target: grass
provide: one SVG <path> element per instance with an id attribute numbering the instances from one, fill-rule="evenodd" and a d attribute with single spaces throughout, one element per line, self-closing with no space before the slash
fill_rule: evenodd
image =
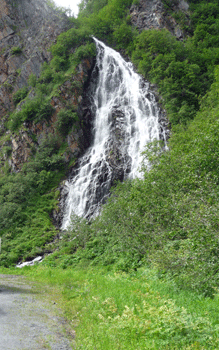
<path id="1" fill-rule="evenodd" d="M 219 321 L 219 314 L 218 293 L 214 299 L 205 298 L 193 292 L 179 291 L 173 282 L 166 279 L 159 279 L 155 271 L 143 268 L 133 274 L 119 273 L 102 267 L 70 269 L 49 268 L 42 265 L 35 267 L 13 270 L 2 269 L 1 273 L 13 273 L 26 275 L 29 279 L 49 287 L 47 290 L 51 298 L 57 302 L 63 309 L 70 325 L 76 332 L 76 349 L 99 349 L 103 350 L 122 349 L 139 350 L 144 349 L 197 349 L 219 349 L 218 329 Z"/>

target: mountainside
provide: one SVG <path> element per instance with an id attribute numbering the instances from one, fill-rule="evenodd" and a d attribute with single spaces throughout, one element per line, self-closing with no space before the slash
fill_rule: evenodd
<path id="1" fill-rule="evenodd" d="M 23 127 L 16 133 L 11 132 L 9 137 L 8 124 L 10 121 L 10 115 L 15 108 L 20 111 L 22 103 L 18 104 L 28 95 L 32 100 L 36 94 L 31 83 L 35 86 L 35 81 L 39 78 L 42 66 L 50 61 L 52 56 L 48 49 L 56 40 L 59 34 L 65 31 L 71 27 L 68 18 L 64 13 L 48 5 L 46 1 L 20 1 L 16 3 L 8 1 L 9 2 L 3 2 L 1 10 L 1 45 L 0 49 L 1 57 L 1 94 L 0 127 L 2 136 L 7 131 L 7 137 L 2 138 L 1 143 L 2 166 L 7 165 L 15 172 L 21 170 L 22 165 L 26 162 L 32 153 L 31 149 L 37 147 L 46 136 L 55 134 L 55 124 L 57 120 L 57 114 L 64 104 L 58 96 L 53 96 L 48 101 L 51 106 L 47 105 L 49 120 L 46 121 L 44 117 L 39 117 L 40 121 L 33 123 L 31 117 L 25 118 Z M 73 106 L 77 104 L 77 100 L 80 96 L 79 88 L 75 87 L 75 97 L 71 82 L 66 79 L 65 83 L 60 86 L 60 92 L 64 101 L 70 97 L 69 103 Z M 78 147 L 78 135 L 73 133 L 69 136 L 68 143 L 70 151 L 66 158 L 72 157 L 72 154 L 79 152 Z M 81 64 L 78 68 L 78 73 L 75 79 L 83 82 L 87 73 L 92 65 L 88 61 Z M 10 157 L 6 154 L 10 152 Z M 7 152 L 3 151 L 7 148 Z"/>
<path id="2" fill-rule="evenodd" d="M 216 1 L 197 1 L 139 0 L 82 1 L 78 18 L 70 18 L 46 1 L 5 1 L 1 2 L 0 37 L 1 98 L 0 115 L 0 155 L 1 159 L 0 176 L 0 229 L 2 241 L 1 265 L 9 266 L 19 261 L 54 252 L 45 259 L 45 264 L 67 267 L 83 261 L 115 266 L 123 270 L 136 269 L 143 264 L 150 264 L 158 267 L 160 273 L 170 273 L 181 287 L 185 285 L 211 296 L 218 285 L 218 206 L 217 202 L 218 188 L 218 111 L 217 92 L 219 53 L 219 7 Z M 163 144 L 165 137 L 159 137 L 160 141 L 147 144 L 145 158 L 150 161 L 150 172 L 143 163 L 143 179 L 126 182 L 118 186 L 98 217 L 88 222 L 73 216 L 74 226 L 69 232 L 60 233 L 68 188 L 64 182 L 68 177 L 72 178 L 80 163 L 79 158 L 92 143 L 95 110 L 92 106 L 92 95 L 100 69 L 96 64 L 97 52 L 93 36 L 119 51 L 126 60 L 131 59 L 136 69 L 150 86 L 147 98 L 156 100 L 159 113 L 160 130 L 172 130 L 167 146 Z M 124 116 L 118 105 L 110 118 L 115 121 L 112 143 L 108 150 L 109 162 L 116 170 L 109 185 L 115 185 L 116 180 L 124 180 L 124 171 L 117 170 L 125 163 L 121 153 L 121 144 L 125 137 L 117 126 Z M 126 160 L 127 169 L 130 159 Z"/>
<path id="3" fill-rule="evenodd" d="M 90 101 L 86 91 L 94 63 L 94 57 L 95 53 L 94 44 L 90 44 L 90 49 L 75 54 L 75 48 L 81 44 L 74 41 L 75 24 L 60 10 L 43 0 L 28 2 L 24 0 L 17 2 L 9 1 L 1 3 L 1 44 L 0 48 L 1 66 L 1 94 L 0 127 L 1 133 L 0 148 L 2 183 L 1 222 L 2 233 L 6 227 L 6 232 L 16 225 L 16 230 L 20 231 L 18 221 L 23 226 L 23 217 L 19 215 L 27 206 L 31 207 L 30 201 L 33 194 L 37 196 L 48 191 L 51 177 L 57 177 L 56 185 L 68 170 L 68 164 L 74 164 L 79 154 L 90 145 L 92 116 Z M 52 213 L 56 225 L 61 225 L 63 212 L 56 206 L 41 215 L 48 216 L 48 224 L 51 220 L 49 217 Z M 64 33 L 63 38 L 66 43 L 66 48 L 61 48 L 61 52 L 53 53 L 49 50 L 50 46 L 55 44 L 60 33 Z M 75 57 L 70 65 L 70 69 L 66 72 L 65 63 L 59 62 L 59 56 L 63 54 L 66 49 Z M 85 43 L 89 34 L 85 32 L 81 35 Z M 62 41 L 61 37 L 54 49 L 58 48 Z M 7 240 L 3 239 L 3 252 Z M 38 232 L 39 236 L 44 236 L 44 232 Z M 63 200 L 65 197 L 65 190 L 63 186 Z M 54 235 L 56 231 L 49 225 Z M 39 181 L 41 187 L 45 188 L 40 190 L 38 185 Z M 50 157 L 58 158 L 53 162 Z M 27 252 L 32 258 L 34 253 Z M 116 162 L 116 150 L 113 162 Z M 25 240 L 26 233 L 20 240 Z M 21 252 L 20 259 L 25 258 Z M 60 73 L 64 68 L 65 74 Z M 43 248 L 38 248 L 38 253 Z M 44 242 L 49 240 L 45 237 Z M 32 179 L 27 181 L 27 177 Z M 43 178 L 36 181 L 39 177 Z"/>
<path id="4" fill-rule="evenodd" d="M 21 269 L 19 273 L 52 286 L 51 291 L 74 329 L 71 333 L 79 349 L 182 350 L 218 349 L 219 225 L 219 99 L 219 5 L 217 0 L 81 0 L 78 18 L 68 17 L 66 12 L 56 8 L 52 1 L 40 0 L 2 0 L 0 6 L 0 226 L 1 247 L 0 260 L 1 272 L 18 273 L 13 267 L 20 261 L 43 260 L 39 266 Z"/>

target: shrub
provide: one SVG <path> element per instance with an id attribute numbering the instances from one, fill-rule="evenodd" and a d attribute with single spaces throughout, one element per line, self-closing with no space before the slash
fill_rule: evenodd
<path id="1" fill-rule="evenodd" d="M 78 117 L 76 113 L 71 110 L 67 110 L 61 109 L 58 114 L 57 117 L 56 127 L 59 132 L 64 136 L 66 136 L 76 121 L 78 121 Z"/>
<path id="2" fill-rule="evenodd" d="M 22 53 L 22 49 L 19 47 L 12 47 L 11 52 L 12 55 L 18 55 Z"/>
<path id="3" fill-rule="evenodd" d="M 79 46 L 75 51 L 73 55 L 72 54 L 71 62 L 74 62 L 75 64 L 79 64 L 81 60 L 87 58 L 91 58 L 95 56 L 96 52 L 96 47 L 94 43 L 87 43 L 89 44 Z"/>
<path id="4" fill-rule="evenodd" d="M 28 89 L 26 86 L 22 88 L 17 91 L 13 96 L 13 101 L 15 105 L 16 105 L 26 97 L 28 93 Z"/>
<path id="5" fill-rule="evenodd" d="M 43 119 L 46 119 L 51 116 L 54 110 L 49 100 L 44 98 L 41 96 L 36 96 L 35 98 L 26 100 L 25 104 L 23 105 L 21 110 L 19 111 L 15 111 L 11 116 L 8 126 L 10 130 L 15 131 L 23 122 L 28 121 L 33 121 L 38 122 Z"/>
<path id="6" fill-rule="evenodd" d="M 130 25 L 127 25 L 125 22 L 118 26 L 113 33 L 113 35 L 116 41 L 118 49 L 126 49 L 133 39 L 133 31 Z"/>
<path id="7" fill-rule="evenodd" d="M 28 84 L 33 87 L 35 87 L 37 82 L 37 78 L 35 74 L 31 73 L 28 80 Z"/>

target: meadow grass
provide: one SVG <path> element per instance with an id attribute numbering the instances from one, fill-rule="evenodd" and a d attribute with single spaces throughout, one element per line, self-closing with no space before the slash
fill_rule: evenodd
<path id="1" fill-rule="evenodd" d="M 14 270 L 2 269 L 1 272 L 13 273 L 25 275 L 30 280 L 39 283 L 47 290 L 48 297 L 56 301 L 63 310 L 69 323 L 76 333 L 76 349 L 99 349 L 103 350 L 122 349 L 138 350 L 149 349 L 197 349 L 219 349 L 219 339 L 218 335 L 219 313 L 218 294 L 213 299 L 205 298 L 193 292 L 179 291 L 173 282 L 166 279 L 159 279 L 155 271 L 143 268 L 132 274 L 114 272 L 106 268 L 95 267 L 70 269 L 49 268 L 42 266 Z"/>

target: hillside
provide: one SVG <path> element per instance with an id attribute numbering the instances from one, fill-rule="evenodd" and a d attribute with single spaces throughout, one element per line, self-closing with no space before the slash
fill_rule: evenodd
<path id="1" fill-rule="evenodd" d="M 216 2 L 203 2 L 198 7 L 194 1 L 189 4 L 182 2 L 141 1 L 133 4 L 129 1 L 82 2 L 79 18 L 67 18 L 65 14 L 46 5 L 39 7 L 36 2 L 27 6 L 24 0 L 17 6 L 5 2 L 2 12 L 1 56 L 2 61 L 1 146 L 1 226 L 2 246 L 1 263 L 6 266 L 55 249 L 46 245 L 58 235 L 57 228 L 62 219 L 62 207 L 57 207 L 60 194 L 58 185 L 71 170 L 80 154 L 91 143 L 92 112 L 86 92 L 95 60 L 95 47 L 91 35 L 95 36 L 121 51 L 126 58 L 130 56 L 140 72 L 158 89 L 160 96 L 159 100 L 172 126 L 168 152 L 159 153 L 155 145 L 147 146 L 153 167 L 149 173 L 145 172 L 145 180 L 122 185 L 116 200 L 112 199 L 101 216 L 90 225 L 83 242 L 88 241 L 92 247 L 93 231 L 95 241 L 108 239 L 104 244 L 107 251 L 97 255 L 107 261 L 105 254 L 110 254 L 112 262 L 125 259 L 121 266 L 137 266 L 143 261 L 154 261 L 164 269 L 182 273 L 184 267 L 193 274 L 197 261 L 197 279 L 202 275 L 200 284 L 204 287 L 203 279 L 214 284 L 217 279 L 217 206 L 216 202 L 217 180 L 217 134 L 216 120 L 217 102 L 213 96 L 217 93 L 217 83 L 211 83 L 217 80 L 218 41 L 217 37 L 218 7 Z M 120 196 L 130 198 L 130 209 L 119 204 Z M 206 262 L 203 274 L 199 274 L 199 255 Z M 133 237 L 125 249 L 124 243 L 130 226 Z M 155 256 L 165 254 L 165 246 L 171 254 L 166 261 Z M 106 219 L 109 235 L 102 237 L 101 225 L 105 225 Z M 121 211 L 122 222 L 118 230 L 118 204 Z M 113 231 L 120 237 L 121 230 L 121 237 L 114 246 Z M 127 213 L 135 211 L 132 224 Z M 76 241 L 75 246 L 70 248 L 70 252 L 78 252 Z M 109 229 L 108 215 L 111 219 L 114 227 Z M 38 15 L 33 21 L 31 16 L 35 11 Z M 41 22 L 40 30 L 36 32 L 35 27 Z M 115 257 L 111 254 L 111 249 L 116 250 Z M 90 258 L 85 248 L 83 255 Z M 201 229 L 204 238 L 199 239 Z M 199 219 L 205 214 L 205 219 Z M 129 223 L 126 229 L 126 219 Z"/>
<path id="2" fill-rule="evenodd" d="M 219 6 L 217 1 L 143 0 L 81 0 L 79 18 L 69 17 L 50 1 L 4 0 L 0 6 L 0 232 L 2 242 L 0 262 L 1 267 L 12 267 L 21 261 L 30 260 L 40 255 L 45 258 L 42 265 L 46 269 L 81 269 L 95 266 L 129 274 L 137 274 L 138 269 L 156 269 L 157 280 L 172 283 L 179 292 L 189 291 L 205 298 L 214 298 L 218 291 L 219 271 L 218 254 L 219 250 L 218 183 L 219 125 L 218 121 L 219 107 L 218 97 L 219 91 Z M 72 216 L 73 226 L 64 231 L 60 231 L 66 203 L 66 179 L 71 178 L 77 170 L 80 158 L 93 142 L 92 130 L 95 116 L 91 95 L 98 75 L 97 62 L 97 51 L 93 36 L 118 51 L 126 61 L 130 60 L 149 88 L 148 96 L 153 96 L 159 111 L 160 134 L 164 129 L 166 137 L 159 137 L 157 141 L 146 143 L 142 166 L 142 178 L 119 182 L 127 178 L 121 171 L 112 175 L 112 194 L 102 207 L 100 215 L 92 219 Z M 123 164 L 120 150 L 124 135 L 118 133 L 115 125 L 113 145 L 107 152 L 113 166 L 118 169 Z M 198 336 L 189 340 L 186 349 L 217 349 L 217 342 L 207 344 L 204 334 L 201 343 L 197 343 Z M 175 347 L 164 342 L 158 349 L 177 349 L 183 345 L 179 342 Z M 113 117 L 123 119 L 118 107 Z"/>
<path id="3" fill-rule="evenodd" d="M 204 114 L 205 106 L 210 97 L 206 98 L 201 111 L 193 123 L 188 124 L 200 107 L 200 97 L 206 93 L 213 80 L 214 67 L 217 60 L 217 45 L 216 32 L 217 20 L 216 3 L 203 4 L 197 10 L 195 4 L 191 4 L 192 12 L 188 12 L 188 6 L 185 2 L 175 3 L 171 6 L 166 2 L 157 1 L 146 3 L 142 2 L 133 5 L 128 2 L 111 2 L 106 6 L 94 3 L 81 3 L 81 13 L 78 19 L 69 19 L 62 13 L 47 6 L 40 11 L 21 3 L 16 13 L 21 15 L 14 19 L 13 14 L 14 8 L 6 6 L 2 18 L 5 28 L 2 33 L 2 50 L 3 68 L 7 66 L 7 73 L 2 72 L 2 123 L 1 150 L 2 154 L 1 201 L 1 226 L 3 241 L 2 264 L 5 258 L 8 264 L 30 257 L 50 249 L 44 245 L 58 234 L 51 221 L 52 210 L 58 223 L 61 216 L 54 213 L 59 194 L 57 187 L 82 150 L 89 145 L 89 132 L 92 115 L 87 99 L 86 88 L 95 51 L 90 34 L 93 34 L 120 50 L 124 54 L 132 57 L 140 72 L 153 83 L 157 84 L 161 97 L 160 102 L 166 110 L 167 116 L 172 124 L 172 136 L 168 145 L 169 151 L 162 154 L 149 174 L 145 173 L 145 181 L 129 185 L 128 194 L 126 189 L 121 191 L 121 195 L 129 196 L 136 186 L 142 186 L 147 193 L 152 176 L 166 178 L 162 185 L 166 199 L 154 194 L 142 203 L 135 209 L 137 224 L 133 226 L 135 233 L 131 245 L 135 245 L 137 237 L 141 237 L 136 247 L 136 260 L 146 259 L 147 241 L 141 233 L 148 227 L 154 245 L 160 235 L 164 241 L 169 240 L 180 252 L 182 242 L 184 251 L 185 242 L 191 239 L 189 231 L 193 231 L 193 224 L 181 223 L 191 210 L 186 205 L 190 196 L 194 199 L 194 191 L 197 186 L 200 194 L 202 185 L 206 186 L 205 175 L 209 178 L 208 184 L 217 173 L 212 160 L 207 159 L 204 167 L 202 158 L 208 158 L 196 136 L 196 147 L 189 145 L 193 142 L 193 129 L 204 128 L 207 134 L 209 127 L 201 126 L 200 115 Z M 33 36 L 35 23 L 31 18 L 24 28 L 24 17 L 29 18 L 36 10 L 43 29 Z M 150 207 L 161 214 L 147 223 L 147 216 L 155 216 L 147 206 L 153 200 Z M 57 37 L 58 31 L 64 31 L 47 53 L 48 44 Z M 203 27 L 208 28 L 209 34 L 197 41 Z M 60 24 L 55 33 L 52 26 L 54 21 L 56 15 Z M 214 18 L 205 18 L 208 9 L 214 10 Z M 175 204 L 171 201 L 173 197 L 184 198 L 183 203 L 177 199 Z M 210 124 L 210 114 L 217 108 L 212 105 L 208 120 Z M 104 214 L 89 227 L 97 225 L 98 220 L 102 220 Z M 176 263 L 169 261 L 166 266 L 169 268 Z M 119 220 L 110 214 L 112 222 Z M 210 152 L 209 157 L 215 158 L 215 153 Z M 173 180 L 170 176 L 169 172 L 176 174 Z M 216 94 L 213 84 L 211 94 Z M 128 6 L 132 7 L 127 18 Z M 149 17 L 149 13 L 153 14 L 153 22 Z M 211 51 L 215 51 L 215 55 L 208 56 Z M 185 166 L 185 179 L 181 178 L 184 170 Z M 49 28 L 49 33 L 44 31 L 45 26 Z M 197 158 L 194 165 L 190 159 Z M 166 216 L 162 213 L 166 205 Z M 11 10 L 11 18 L 6 14 Z M 135 205 L 133 197 L 130 205 Z M 200 11 L 203 18 L 200 24 Z M 199 157 L 192 152 L 201 153 Z M 177 182 L 186 184 L 177 186 Z M 138 248 L 139 242 L 141 246 L 140 253 Z M 67 26 L 72 28 L 65 32 Z M 135 26 L 141 31 L 139 35 Z M 160 174 L 160 166 L 164 173 Z M 204 225 L 212 225 L 208 221 Z M 143 215 L 142 220 L 137 215 Z M 148 30 L 149 24 L 153 29 Z M 163 165 L 167 160 L 168 166 Z M 211 20 L 211 27 L 207 24 Z"/>

